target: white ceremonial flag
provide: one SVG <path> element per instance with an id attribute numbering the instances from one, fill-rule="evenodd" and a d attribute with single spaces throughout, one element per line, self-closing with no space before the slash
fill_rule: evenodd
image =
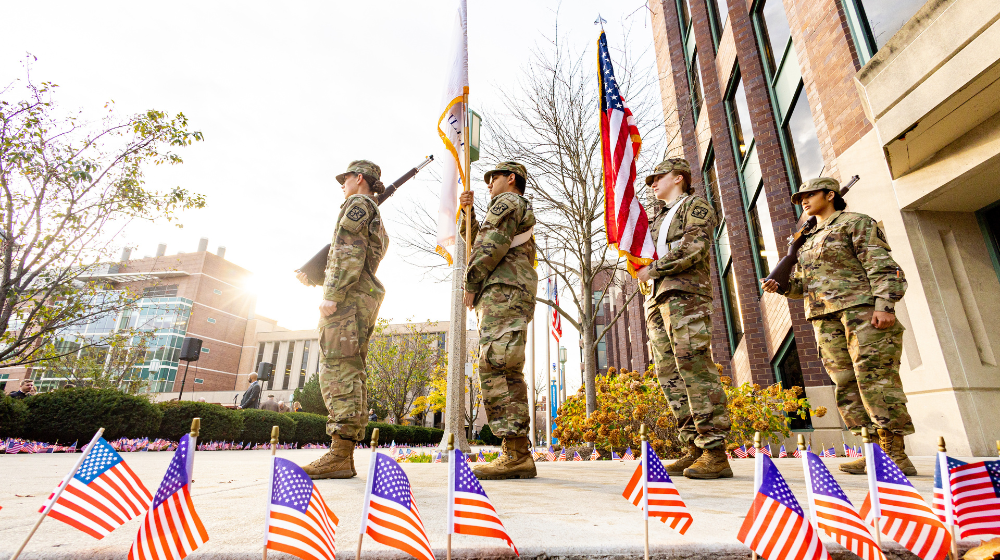
<path id="1" fill-rule="evenodd" d="M 438 123 L 438 132 L 448 152 L 441 159 L 444 166 L 442 174 L 442 186 L 438 219 L 438 231 L 436 252 L 446 259 L 450 266 L 453 262 L 450 251 L 456 243 L 458 207 L 458 196 L 466 182 L 464 174 L 465 145 L 464 128 L 467 110 L 463 97 L 469 93 L 468 62 L 467 21 L 466 0 L 459 0 L 452 32 L 452 52 L 450 58 L 451 65 L 443 101 L 444 109 Z"/>

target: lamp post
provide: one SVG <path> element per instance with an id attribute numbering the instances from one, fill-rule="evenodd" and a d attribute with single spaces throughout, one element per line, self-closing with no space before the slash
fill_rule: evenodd
<path id="1" fill-rule="evenodd" d="M 565 402 L 566 398 L 565 373 L 565 365 L 567 361 L 568 353 L 565 347 L 560 346 L 558 351 L 560 365 L 559 380 L 561 402 Z"/>

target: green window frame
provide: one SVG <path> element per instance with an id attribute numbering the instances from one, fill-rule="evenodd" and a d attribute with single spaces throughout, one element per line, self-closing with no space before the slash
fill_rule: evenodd
<path id="1" fill-rule="evenodd" d="M 841 0 L 841 5 L 845 13 L 852 40 L 857 51 L 859 64 L 863 66 L 880 50 L 875 32 L 872 28 L 864 4 L 865 0 Z M 925 4 L 925 0 L 909 0 L 905 2 L 885 2 L 890 8 L 895 17 L 891 22 L 884 19 L 885 14 L 875 14 L 876 21 L 884 26 L 887 24 L 892 33 L 885 37 L 886 42 L 919 11 L 921 7 Z M 885 4 L 879 4 L 878 7 L 885 8 Z M 906 20 L 898 19 L 901 14 Z M 901 27 L 894 27 L 898 22 Z M 881 32 L 887 32 L 884 28 Z M 885 0 L 875 0 L 881 2 Z"/>
<path id="2" fill-rule="evenodd" d="M 728 21 L 728 4 L 727 0 L 705 0 L 707 5 L 715 50 L 717 53 L 719 42 L 720 44 L 722 34 Z M 723 6 L 720 6 L 720 1 Z"/>
<path id="3" fill-rule="evenodd" d="M 1000 239 L 997 234 L 1000 230 L 1000 200 L 993 203 L 977 211 L 975 214 L 985 241 L 992 265 L 999 280 L 1000 278 Z M 991 222 L 997 223 L 996 228 Z"/>
<path id="4" fill-rule="evenodd" d="M 704 96 L 702 88 L 703 83 L 697 63 L 697 47 L 693 29 L 693 21 L 690 10 L 690 0 L 675 0 L 678 14 L 678 21 L 685 57 L 686 71 L 689 90 L 689 96 L 693 111 L 694 122 L 697 123 L 699 118 Z"/>
<path id="5" fill-rule="evenodd" d="M 721 200 L 721 190 L 717 188 L 718 176 L 714 151 L 714 146 L 710 143 L 705 155 L 705 163 L 701 171 L 708 201 L 715 208 L 719 218 L 719 223 L 713 233 L 713 241 L 715 249 L 716 268 L 719 272 L 726 329 L 731 352 L 735 352 L 744 334 L 743 321 L 732 261 L 724 206 Z M 729 284 L 730 274 L 732 283 L 732 291 Z"/>
<path id="6" fill-rule="evenodd" d="M 801 386 L 805 390 L 806 386 L 803 378 L 795 341 L 794 333 L 790 331 L 772 360 L 772 368 L 776 382 L 780 384 L 782 388 L 787 389 L 794 385 Z M 811 419 L 811 414 L 807 412 L 807 417 L 803 419 L 792 413 L 785 413 L 790 419 L 790 429 L 794 432 L 810 432 L 814 431 Z M 785 372 L 786 366 L 798 369 L 798 379 L 789 379 Z M 790 359 L 795 363 L 787 363 Z"/>

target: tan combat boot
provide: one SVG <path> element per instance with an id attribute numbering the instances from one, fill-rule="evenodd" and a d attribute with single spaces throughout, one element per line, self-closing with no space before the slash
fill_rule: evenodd
<path id="1" fill-rule="evenodd" d="M 497 458 L 491 462 L 484 465 L 476 465 L 473 469 L 474 473 L 478 479 L 485 480 L 523 479 L 534 478 L 537 474 L 534 462 L 531 456 L 529 447 L 530 443 L 526 436 L 520 437 L 504 438 L 501 451 Z"/>
<path id="2" fill-rule="evenodd" d="M 862 457 L 852 461 L 843 463 L 839 465 L 839 470 L 850 474 L 861 475 L 866 474 L 866 457 Z"/>
<path id="3" fill-rule="evenodd" d="M 914 466 L 905 453 L 904 448 L 904 436 L 884 429 L 879 429 L 878 432 L 882 449 L 897 465 L 904 475 L 909 476 L 917 475 L 917 471 Z"/>
<path id="4" fill-rule="evenodd" d="M 725 443 L 709 449 L 705 449 L 695 462 L 689 467 L 683 471 L 683 475 L 688 478 L 701 479 L 732 478 L 733 474 L 725 452 Z"/>
<path id="5" fill-rule="evenodd" d="M 696 446 L 692 441 L 687 444 L 686 454 L 679 459 L 665 466 L 668 475 L 673 476 L 680 476 L 684 474 L 685 469 L 692 466 L 703 453 L 704 450 Z"/>
<path id="6" fill-rule="evenodd" d="M 344 479 L 356 476 L 356 472 L 353 465 L 354 442 L 341 438 L 337 435 L 333 435 L 330 450 L 323 456 L 302 468 L 311 479 Z"/>

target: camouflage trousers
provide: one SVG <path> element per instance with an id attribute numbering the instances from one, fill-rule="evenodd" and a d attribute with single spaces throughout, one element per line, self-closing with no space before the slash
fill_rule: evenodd
<path id="1" fill-rule="evenodd" d="M 724 444 L 731 427 L 726 398 L 711 352 L 711 323 L 712 297 L 682 292 L 671 291 L 647 303 L 646 314 L 647 328 L 658 381 L 677 421 L 680 440 L 686 444 L 693 443 L 704 450 Z"/>
<path id="2" fill-rule="evenodd" d="M 372 333 L 380 302 L 367 296 L 349 298 L 339 305 L 334 314 L 322 319 L 319 326 L 319 343 L 321 352 L 318 375 L 320 388 L 328 411 L 327 430 L 328 434 L 355 441 L 363 441 L 368 420 L 366 377 L 366 362 L 369 339 Z"/>
<path id="3" fill-rule="evenodd" d="M 505 438 L 527 436 L 530 424 L 527 385 L 524 378 L 525 351 L 528 325 L 534 313 L 534 296 L 521 289 L 505 285 L 490 285 L 485 290 L 475 305 L 480 324 L 479 359 L 478 363 L 483 402 L 490 428 L 495 436 Z"/>
<path id="4" fill-rule="evenodd" d="M 914 434 L 914 427 L 906 406 L 907 400 L 903 391 L 899 371 L 904 327 L 897 320 L 892 327 L 877 330 L 871 323 L 874 306 L 856 306 L 812 319 L 823 363 L 827 372 L 836 385 L 837 406 L 846 425 L 853 432 L 859 435 L 862 427 L 887 429 L 902 435 Z"/>

